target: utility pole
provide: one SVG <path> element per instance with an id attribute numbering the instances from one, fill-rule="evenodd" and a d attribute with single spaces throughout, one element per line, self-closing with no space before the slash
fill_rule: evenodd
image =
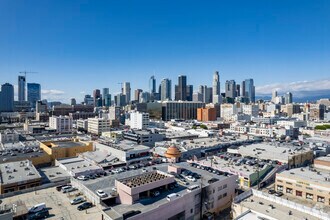
<path id="1" fill-rule="evenodd" d="M 258 164 L 257 169 L 257 189 L 260 190 L 260 178 L 259 173 L 260 169 L 259 164 L 260 160 L 259 159 L 258 153 L 254 154 L 256 155 Z"/>
<path id="2" fill-rule="evenodd" d="M 200 188 L 201 186 L 200 201 L 200 220 L 202 220 L 203 216 L 203 176 L 201 176 L 201 181 Z"/>

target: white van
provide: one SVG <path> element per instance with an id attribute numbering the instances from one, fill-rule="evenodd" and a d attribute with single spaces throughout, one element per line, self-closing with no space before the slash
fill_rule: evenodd
<path id="1" fill-rule="evenodd" d="M 188 187 L 187 191 L 190 192 L 196 189 L 200 188 L 200 186 L 198 185 L 192 185 Z"/>
<path id="2" fill-rule="evenodd" d="M 34 206 L 30 208 L 28 212 L 31 213 L 35 213 L 40 211 L 44 209 L 46 209 L 46 207 L 45 203 L 39 203 L 41 204 L 34 205 Z"/>
<path id="3" fill-rule="evenodd" d="M 179 197 L 179 194 L 175 193 L 171 193 L 173 194 L 169 194 L 167 197 L 168 202 L 169 201 L 173 201 L 175 199 Z"/>

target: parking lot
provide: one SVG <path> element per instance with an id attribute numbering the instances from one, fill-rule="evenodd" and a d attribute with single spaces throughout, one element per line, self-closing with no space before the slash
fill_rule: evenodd
<path id="1" fill-rule="evenodd" d="M 9 205 L 18 200 L 24 201 L 28 209 L 34 205 L 39 204 L 44 202 L 49 210 L 50 215 L 47 219 L 75 220 L 75 219 L 84 220 L 92 219 L 96 220 L 98 219 L 102 219 L 101 212 L 99 208 L 95 206 L 86 210 L 82 211 L 78 211 L 77 208 L 78 205 L 71 205 L 69 201 L 76 197 L 75 195 L 79 191 L 72 192 L 71 195 L 63 194 L 62 192 L 58 192 L 54 187 L 34 192 L 26 193 L 24 194 L 2 199 L 3 200 L 2 204 L 7 204 Z"/>

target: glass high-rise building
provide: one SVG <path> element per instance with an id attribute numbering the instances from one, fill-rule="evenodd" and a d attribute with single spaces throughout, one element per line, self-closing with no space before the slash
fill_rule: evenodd
<path id="1" fill-rule="evenodd" d="M 166 78 L 167 79 L 163 79 L 161 83 L 161 87 L 160 91 L 161 89 L 160 95 L 161 93 L 161 100 L 163 101 L 167 100 L 171 100 L 171 91 L 172 89 L 171 84 L 171 80 L 170 80 Z"/>
<path id="2" fill-rule="evenodd" d="M 216 71 L 213 76 L 212 98 L 213 100 L 211 101 L 215 104 L 221 103 L 220 81 L 219 73 L 220 72 Z"/>
<path id="3" fill-rule="evenodd" d="M 245 82 L 244 86 L 245 88 L 244 92 L 244 96 L 249 99 L 250 102 L 255 102 L 255 88 L 253 79 L 246 79 Z"/>
<path id="4" fill-rule="evenodd" d="M 233 98 L 237 97 L 236 90 L 236 84 L 235 80 L 229 80 L 229 81 L 227 80 L 225 84 L 225 87 L 226 97 Z"/>
<path id="5" fill-rule="evenodd" d="M 104 103 L 106 102 L 106 98 L 109 94 L 109 88 L 103 88 L 102 91 L 102 105 L 104 106 L 108 106 Z"/>
<path id="6" fill-rule="evenodd" d="M 155 76 L 151 76 L 149 82 L 150 93 L 152 94 L 156 93 L 156 81 Z"/>
<path id="7" fill-rule="evenodd" d="M 180 75 L 178 78 L 178 85 L 175 85 L 175 100 L 180 100 L 184 101 L 187 100 L 187 77 L 184 75 Z"/>
<path id="8" fill-rule="evenodd" d="M 10 83 L 6 83 L 1 86 L 0 99 L 0 112 L 12 112 L 14 109 L 14 89 L 13 85 L 9 84 Z"/>
<path id="9" fill-rule="evenodd" d="M 27 98 L 29 103 L 32 108 L 35 108 L 37 100 L 41 100 L 41 88 L 40 84 L 36 83 L 28 83 L 27 86 Z"/>
<path id="10" fill-rule="evenodd" d="M 124 82 L 123 85 L 123 95 L 125 95 L 126 99 L 125 101 L 127 105 L 131 100 L 131 91 L 130 82 Z"/>
<path id="11" fill-rule="evenodd" d="M 18 101 L 23 101 L 27 100 L 25 98 L 25 93 L 26 81 L 26 77 L 24 76 L 18 76 Z"/>

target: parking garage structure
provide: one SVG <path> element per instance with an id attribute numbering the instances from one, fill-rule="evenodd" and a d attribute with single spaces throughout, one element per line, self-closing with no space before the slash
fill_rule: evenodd
<path id="1" fill-rule="evenodd" d="M 175 180 L 174 176 L 165 173 L 157 170 L 139 175 L 115 181 L 115 183 L 119 197 L 118 198 L 118 203 L 131 205 L 131 204 L 143 197 L 150 197 L 152 192 L 161 187 L 165 187 L 166 190 L 169 184 L 174 184 Z"/>

